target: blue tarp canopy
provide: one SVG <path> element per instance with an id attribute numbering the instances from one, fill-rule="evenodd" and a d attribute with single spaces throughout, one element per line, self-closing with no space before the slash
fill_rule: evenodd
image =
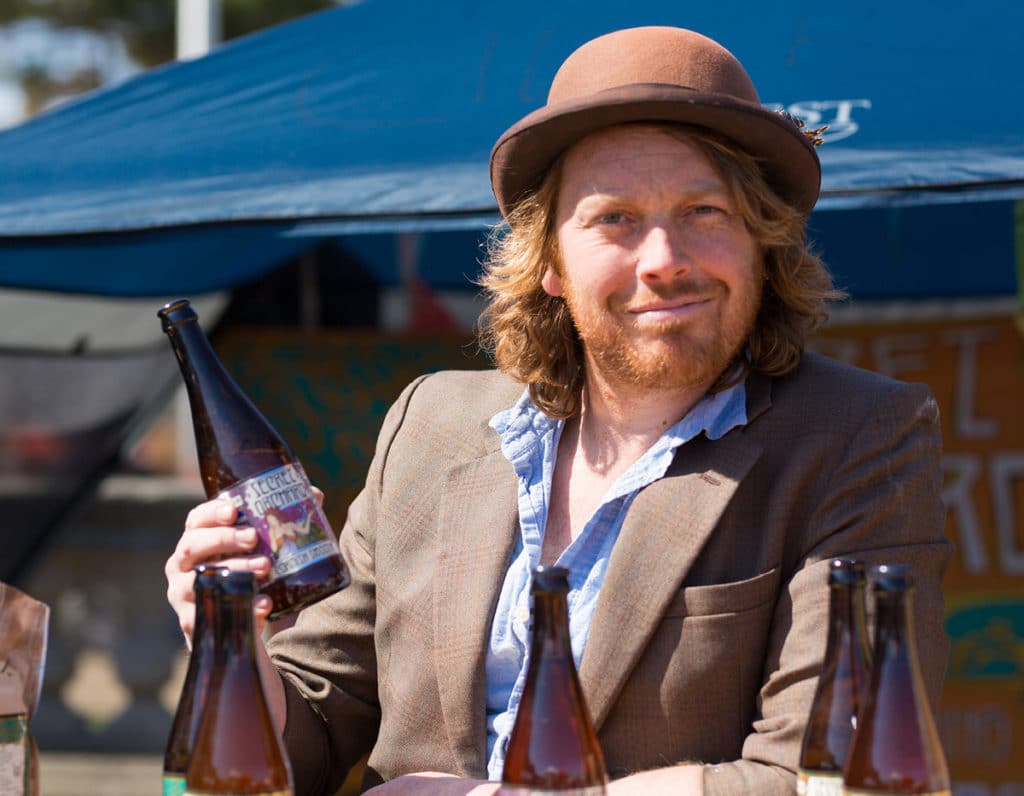
<path id="1" fill-rule="evenodd" d="M 339 242 L 382 283 L 396 283 L 395 248 L 415 237 L 422 276 L 436 286 L 469 288 L 487 226 L 499 221 L 488 180 L 488 154 L 498 134 L 540 104 L 557 66 L 578 44 L 620 27 L 666 23 L 693 28 L 721 41 L 745 63 L 767 104 L 828 128 L 822 148 L 824 194 L 811 220 L 812 233 L 844 288 L 856 298 L 1003 296 L 1015 293 L 1015 232 L 1024 209 L 1024 81 L 1019 80 L 1024 4 L 1018 0 L 960 3 L 933 0 L 759 3 L 674 0 L 515 0 L 363 0 L 237 40 L 196 61 L 171 64 L 61 106 L 0 134 L 0 287 L 10 288 L 0 319 L 9 343 L 21 326 L 50 326 L 29 301 L 31 291 L 96 294 L 113 303 L 138 296 L 154 333 L 156 297 L 221 295 L 328 241 Z M 119 443 L 177 375 L 167 347 L 114 326 L 124 350 L 100 351 L 75 311 L 53 310 L 71 348 L 33 351 L 0 342 L 0 466 L 0 541 L 8 554 L 0 560 L 0 580 L 16 577 L 116 459 Z"/>
<path id="2" fill-rule="evenodd" d="M 742 59 L 758 86 L 764 103 L 802 116 L 811 127 L 829 125 L 820 152 L 824 173 L 817 227 L 828 228 L 830 210 L 871 211 L 883 230 L 894 222 L 878 209 L 985 202 L 977 218 L 997 216 L 1011 256 L 1011 201 L 1024 194 L 1024 82 L 1018 78 L 1024 4 L 1011 0 L 965 4 L 925 0 L 766 4 L 634 0 L 630 3 L 469 0 L 369 0 L 316 14 L 230 43 L 199 60 L 171 64 L 46 113 L 0 135 L 0 285 L 123 295 L 212 290 L 232 286 L 326 237 L 407 230 L 479 230 L 498 219 L 488 180 L 489 147 L 509 124 L 543 103 L 551 76 L 569 51 L 593 36 L 627 25 L 670 24 L 694 28 L 719 40 Z"/>

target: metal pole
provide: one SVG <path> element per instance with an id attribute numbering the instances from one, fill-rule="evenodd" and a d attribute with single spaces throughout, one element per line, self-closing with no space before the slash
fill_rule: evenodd
<path id="1" fill-rule="evenodd" d="M 176 53 L 178 60 L 185 60 L 205 55 L 222 39 L 222 21 L 221 0 L 177 0 L 177 22 Z"/>

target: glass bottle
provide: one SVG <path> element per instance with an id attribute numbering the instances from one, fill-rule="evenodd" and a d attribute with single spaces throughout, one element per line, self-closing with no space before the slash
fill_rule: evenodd
<path id="1" fill-rule="evenodd" d="M 920 669 L 912 612 L 913 582 L 908 566 L 882 565 L 874 570 L 875 624 L 872 671 L 844 771 L 844 794 L 924 794 L 950 796 L 950 781 L 947 763 L 931 710 Z"/>
<path id="2" fill-rule="evenodd" d="M 590 796 L 606 793 L 607 778 L 603 756 L 581 688 L 571 649 L 567 608 L 568 570 L 561 567 L 537 566 L 532 573 L 532 625 L 528 668 L 522 697 L 510 737 L 503 768 L 503 792 L 515 793 Z"/>
<path id="3" fill-rule="evenodd" d="M 870 655 L 865 606 L 865 569 L 862 561 L 835 559 L 830 562 L 828 575 L 829 619 L 825 656 L 803 738 L 798 773 L 798 794 L 809 796 L 841 796 L 843 768 L 857 723 L 857 715 L 868 680 L 870 665 Z"/>
<path id="4" fill-rule="evenodd" d="M 217 574 L 218 608 L 213 628 L 214 664 L 206 697 L 202 707 L 193 750 L 186 776 L 186 796 L 221 794 L 272 796 L 292 796 L 294 788 L 290 763 L 272 719 L 260 676 L 256 655 L 253 604 L 256 593 L 255 577 L 251 572 L 222 570 Z"/>
<path id="5" fill-rule="evenodd" d="M 213 668 L 214 650 L 213 625 L 216 620 L 217 598 L 216 576 L 224 568 L 208 565 L 201 565 L 195 568 L 194 592 L 196 609 L 189 660 L 166 747 L 163 766 L 163 796 L 181 796 L 185 791 L 185 777 L 194 742 L 202 705 L 205 698 Z"/>
<path id="6" fill-rule="evenodd" d="M 272 572 L 260 590 L 272 598 L 271 619 L 291 613 L 348 585 L 349 573 L 328 520 L 313 495 L 306 473 L 288 445 L 230 376 L 207 339 L 189 302 L 181 298 L 162 307 L 158 313 L 179 363 L 189 398 L 203 486 L 208 497 L 228 498 L 239 508 L 238 523 L 255 526 L 259 537 L 257 551 L 272 558 Z"/>

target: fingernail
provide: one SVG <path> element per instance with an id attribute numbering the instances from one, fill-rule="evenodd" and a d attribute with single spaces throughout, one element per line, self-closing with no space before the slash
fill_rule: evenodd
<path id="1" fill-rule="evenodd" d="M 233 504 L 223 501 L 217 510 L 217 517 L 219 520 L 227 522 L 232 520 L 234 516 L 234 508 Z"/>
<path id="2" fill-rule="evenodd" d="M 236 541 L 242 544 L 251 544 L 255 542 L 256 538 L 256 531 L 252 528 L 243 528 L 235 531 L 235 535 Z"/>

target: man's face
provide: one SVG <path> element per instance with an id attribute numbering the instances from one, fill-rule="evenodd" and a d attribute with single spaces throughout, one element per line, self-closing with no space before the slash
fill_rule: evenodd
<path id="1" fill-rule="evenodd" d="M 588 371 L 613 385 L 663 389 L 709 386 L 742 348 L 754 324 L 760 304 L 764 273 L 757 245 L 739 215 L 727 187 L 704 154 L 691 142 L 655 128 L 631 126 L 610 128 L 588 136 L 571 148 L 564 161 L 556 213 L 557 236 L 561 257 L 560 269 L 548 268 L 542 281 L 546 292 L 564 298 L 583 340 Z"/>

